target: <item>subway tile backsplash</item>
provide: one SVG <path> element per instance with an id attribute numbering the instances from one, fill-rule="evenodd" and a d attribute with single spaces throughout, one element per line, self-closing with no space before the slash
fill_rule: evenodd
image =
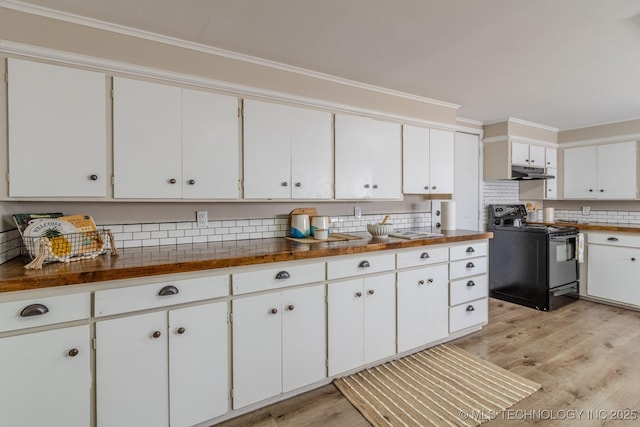
<path id="1" fill-rule="evenodd" d="M 110 229 L 113 234 L 118 248 L 145 247 L 230 241 L 239 240 L 283 237 L 287 235 L 288 216 L 273 218 L 224 220 L 209 221 L 207 228 L 198 228 L 196 222 L 149 223 L 139 224 L 98 224 L 100 228 Z M 332 216 L 331 231 L 345 233 L 366 231 L 367 223 L 381 221 L 385 216 L 381 214 L 363 216 L 357 220 L 354 216 Z M 431 223 L 431 212 L 426 212 L 390 214 L 389 222 L 394 224 L 399 229 L 429 227 Z M 17 230 L 11 230 L 0 234 L 0 264 L 19 256 L 22 248 L 22 240 Z"/>

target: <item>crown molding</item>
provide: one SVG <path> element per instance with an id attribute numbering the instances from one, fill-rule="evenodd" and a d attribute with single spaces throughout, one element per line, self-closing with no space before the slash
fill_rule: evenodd
<path id="1" fill-rule="evenodd" d="M 543 130 L 545 130 L 555 132 L 559 132 L 559 129 L 554 127 L 543 125 L 538 123 L 532 122 L 517 118 L 513 117 L 509 117 L 507 121 L 536 128 Z"/>
<path id="2" fill-rule="evenodd" d="M 515 135 L 509 135 L 505 134 L 486 138 L 481 141 L 486 144 L 489 143 L 503 142 L 507 141 L 514 142 L 519 142 L 538 145 L 553 148 L 559 147 L 559 144 L 552 142 L 535 139 L 533 138 L 523 137 Z"/>
<path id="3" fill-rule="evenodd" d="M 635 133 L 633 134 L 617 135 L 608 137 L 568 142 L 560 143 L 558 147 L 565 148 L 569 148 L 576 147 L 597 145 L 604 144 L 625 142 L 634 141 L 640 141 L 640 133 Z"/>
<path id="4" fill-rule="evenodd" d="M 22 12 L 94 28 L 178 47 L 267 67 L 335 83 L 424 103 L 450 108 L 457 110 L 460 105 L 368 84 L 331 75 L 285 64 L 197 43 L 146 31 L 85 17 L 40 6 L 29 4 L 16 0 L 0 0 L 0 6 Z"/>

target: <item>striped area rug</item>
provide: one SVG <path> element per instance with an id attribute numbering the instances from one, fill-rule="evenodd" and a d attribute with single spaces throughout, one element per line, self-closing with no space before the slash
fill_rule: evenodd
<path id="1" fill-rule="evenodd" d="M 335 379 L 334 383 L 346 398 L 375 426 L 475 426 L 497 417 L 500 411 L 510 407 L 540 389 L 540 385 L 510 372 L 450 344 L 442 344 L 404 358 L 362 371 L 347 377 Z"/>

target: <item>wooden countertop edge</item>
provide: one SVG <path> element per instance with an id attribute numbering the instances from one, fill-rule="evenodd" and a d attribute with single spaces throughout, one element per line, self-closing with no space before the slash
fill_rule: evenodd
<path id="1" fill-rule="evenodd" d="M 475 240 L 489 239 L 493 237 L 493 233 L 480 231 L 476 233 L 457 236 L 448 236 L 417 240 L 408 240 L 394 239 L 388 242 L 382 241 L 378 243 L 372 240 L 365 245 L 338 247 L 328 247 L 306 250 L 286 250 L 256 255 L 175 262 L 141 266 L 117 267 L 100 269 L 88 267 L 85 271 L 56 272 L 46 272 L 46 265 L 44 270 L 24 270 L 20 274 L 0 280 L 0 293 L 59 287 L 63 286 L 139 278 L 151 276 L 181 273 L 282 262 L 355 254 L 441 244 L 447 244 Z"/>
<path id="2" fill-rule="evenodd" d="M 546 223 L 540 222 L 537 224 L 553 225 L 570 226 L 578 228 L 580 230 L 605 231 L 631 232 L 640 233 L 640 226 L 634 226 L 617 224 L 597 223 L 579 223 L 569 222 L 557 221 L 553 223 Z"/>

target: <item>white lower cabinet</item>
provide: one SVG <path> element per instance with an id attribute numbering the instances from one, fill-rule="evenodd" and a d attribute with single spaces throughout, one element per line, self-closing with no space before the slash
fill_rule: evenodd
<path id="1" fill-rule="evenodd" d="M 462 245 L 455 245 L 450 247 L 450 269 L 449 276 L 450 280 L 449 291 L 449 334 L 472 327 L 486 324 L 488 320 L 488 291 L 487 268 L 488 243 L 485 239 L 481 241 Z"/>
<path id="2" fill-rule="evenodd" d="M 403 352 L 444 338 L 449 334 L 448 319 L 449 315 L 448 308 L 448 268 L 447 264 L 433 266 L 398 272 L 397 277 L 397 303 L 398 309 L 397 326 L 398 352 Z"/>
<path id="3" fill-rule="evenodd" d="M 228 353 L 227 302 L 217 302 L 197 306 L 148 313 L 96 322 L 96 402 L 97 426 L 189 426 L 218 416 L 228 411 Z"/>
<path id="4" fill-rule="evenodd" d="M 0 387 L 0 426 L 27 427 L 40 425 L 61 426 L 91 426 L 90 416 L 91 398 L 90 339 L 88 325 L 82 325 L 2 338 L 0 338 L 0 376 L 2 385 Z"/>
<path id="5" fill-rule="evenodd" d="M 588 237 L 589 241 L 587 266 L 588 270 L 587 277 L 587 295 L 615 302 L 640 306 L 640 237 L 621 234 L 602 234 L 590 233 Z"/>
<path id="6" fill-rule="evenodd" d="M 331 283 L 328 286 L 328 365 L 329 377 L 395 354 L 396 314 L 395 273 L 388 273 L 379 275 Z"/>
<path id="7" fill-rule="evenodd" d="M 234 299 L 232 303 L 233 321 L 233 404 L 234 410 L 321 380 L 326 377 L 325 313 L 324 286 L 320 284 L 311 286 Z"/>

